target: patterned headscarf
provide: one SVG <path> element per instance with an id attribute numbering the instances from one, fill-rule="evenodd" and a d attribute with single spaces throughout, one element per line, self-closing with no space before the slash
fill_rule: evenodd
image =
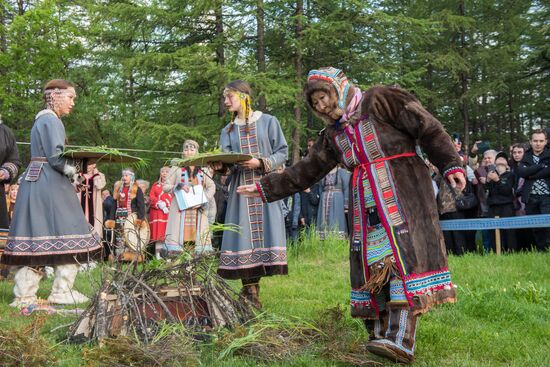
<path id="1" fill-rule="evenodd" d="M 316 80 L 321 80 L 329 83 L 334 86 L 337 92 L 338 104 L 338 108 L 344 110 L 346 106 L 346 100 L 349 89 L 351 85 L 342 70 L 332 67 L 321 67 L 323 68 L 311 70 L 308 74 L 307 81 Z"/>

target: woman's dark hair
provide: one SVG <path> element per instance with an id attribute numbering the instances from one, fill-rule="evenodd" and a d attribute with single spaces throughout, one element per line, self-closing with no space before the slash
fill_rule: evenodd
<path id="1" fill-rule="evenodd" d="M 227 89 L 232 89 L 247 94 L 252 97 L 252 90 L 250 85 L 248 82 L 241 80 L 236 80 L 229 83 L 224 87 Z"/>
<path id="2" fill-rule="evenodd" d="M 517 143 L 513 145 L 512 146 L 512 150 L 516 148 L 520 148 L 524 150 L 525 152 L 526 148 L 525 144 L 521 143 Z"/>
<path id="3" fill-rule="evenodd" d="M 304 88 L 304 96 L 308 105 L 311 109 L 315 111 L 312 104 L 312 96 L 314 92 L 320 91 L 324 92 L 328 95 L 332 95 L 336 92 L 333 86 L 329 83 L 325 81 L 319 80 L 312 80 L 307 82 Z"/>
<path id="4" fill-rule="evenodd" d="M 66 80 L 62 79 L 54 79 L 45 84 L 44 91 L 51 89 L 67 89 L 73 87 L 74 89 L 74 85 L 70 82 Z"/>
<path id="5" fill-rule="evenodd" d="M 196 178 L 199 172 L 200 172 L 200 168 L 199 166 L 195 166 L 192 171 L 190 167 L 185 167 L 186 172 L 187 171 L 189 179 L 190 178 Z"/>

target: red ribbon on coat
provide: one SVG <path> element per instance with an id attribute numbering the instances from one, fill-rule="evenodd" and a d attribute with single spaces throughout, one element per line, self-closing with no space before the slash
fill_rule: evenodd
<path id="1" fill-rule="evenodd" d="M 407 153 L 403 153 L 390 156 L 386 157 L 379 158 L 359 165 L 354 168 L 353 177 L 353 184 L 355 188 L 356 183 L 357 175 L 360 169 L 367 169 L 370 165 L 399 158 L 417 156 L 417 152 L 405 152 Z"/>

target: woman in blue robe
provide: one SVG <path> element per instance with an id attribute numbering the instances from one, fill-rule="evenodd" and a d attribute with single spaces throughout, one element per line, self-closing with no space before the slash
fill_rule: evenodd
<path id="1" fill-rule="evenodd" d="M 225 220 L 225 225 L 238 225 L 238 231 L 224 231 L 218 273 L 226 279 L 241 279 L 243 284 L 242 295 L 256 306 L 261 307 L 259 299 L 259 282 L 261 277 L 266 276 L 288 274 L 287 264 L 285 228 L 281 202 L 265 203 L 259 198 L 247 198 L 236 194 L 236 188 L 241 185 L 255 183 L 267 174 L 283 164 L 287 160 L 288 147 L 278 120 L 274 116 L 258 111 L 252 111 L 250 107 L 251 89 L 247 82 L 235 81 L 226 86 L 224 93 L 226 107 L 233 115 L 232 121 L 222 131 L 220 137 L 221 151 L 251 154 L 253 158 L 231 168 L 231 182 Z M 229 167 L 214 164 L 212 167 L 229 174 Z"/>
<path id="2" fill-rule="evenodd" d="M 14 301 L 10 306 L 19 307 L 37 302 L 36 294 L 42 274 L 40 266 L 56 266 L 56 271 L 53 286 L 48 301 L 61 304 L 80 303 L 87 301 L 87 297 L 74 290 L 73 286 L 80 262 L 86 262 L 101 252 L 101 245 L 98 236 L 92 234 L 92 229 L 85 217 L 70 179 L 76 174 L 76 168 L 70 165 L 61 154 L 64 150 L 65 142 L 65 127 L 59 118 L 71 112 L 76 94 L 74 87 L 66 80 L 53 80 L 46 84 L 44 92 L 46 108 L 37 114 L 31 133 L 31 161 L 25 173 L 19 189 L 5 251 L 0 261 L 6 265 L 21 266 L 15 276 Z"/>

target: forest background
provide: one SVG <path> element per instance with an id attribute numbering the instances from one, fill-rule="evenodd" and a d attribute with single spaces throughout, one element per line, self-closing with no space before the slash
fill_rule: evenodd
<path id="1" fill-rule="evenodd" d="M 330 65 L 341 68 L 362 89 L 377 84 L 397 84 L 415 93 L 422 102 L 445 126 L 449 133 L 460 133 L 467 147 L 477 139 L 489 141 L 493 148 L 500 149 L 514 142 L 526 141 L 529 129 L 550 126 L 550 4 L 546 1 L 508 0 L 276 0 L 137 0 L 133 1 L 47 0 L 0 0 L 0 113 L 4 122 L 13 129 L 19 142 L 28 142 L 35 114 L 42 108 L 41 90 L 46 81 L 53 78 L 65 78 L 75 82 L 79 96 L 74 112 L 65 119 L 69 144 L 180 151 L 184 138 L 198 140 L 204 151 L 216 148 L 220 129 L 231 120 L 223 107 L 222 91 L 224 84 L 235 79 L 245 79 L 254 86 L 254 108 L 273 114 L 280 120 L 291 147 L 290 160 L 297 160 L 307 138 L 315 135 L 323 126 L 305 107 L 301 91 L 309 69 Z M 135 154 L 149 158 L 151 164 L 142 175 L 153 180 L 159 167 L 175 154 Z M 29 146 L 19 146 L 24 162 L 29 158 Z"/>

